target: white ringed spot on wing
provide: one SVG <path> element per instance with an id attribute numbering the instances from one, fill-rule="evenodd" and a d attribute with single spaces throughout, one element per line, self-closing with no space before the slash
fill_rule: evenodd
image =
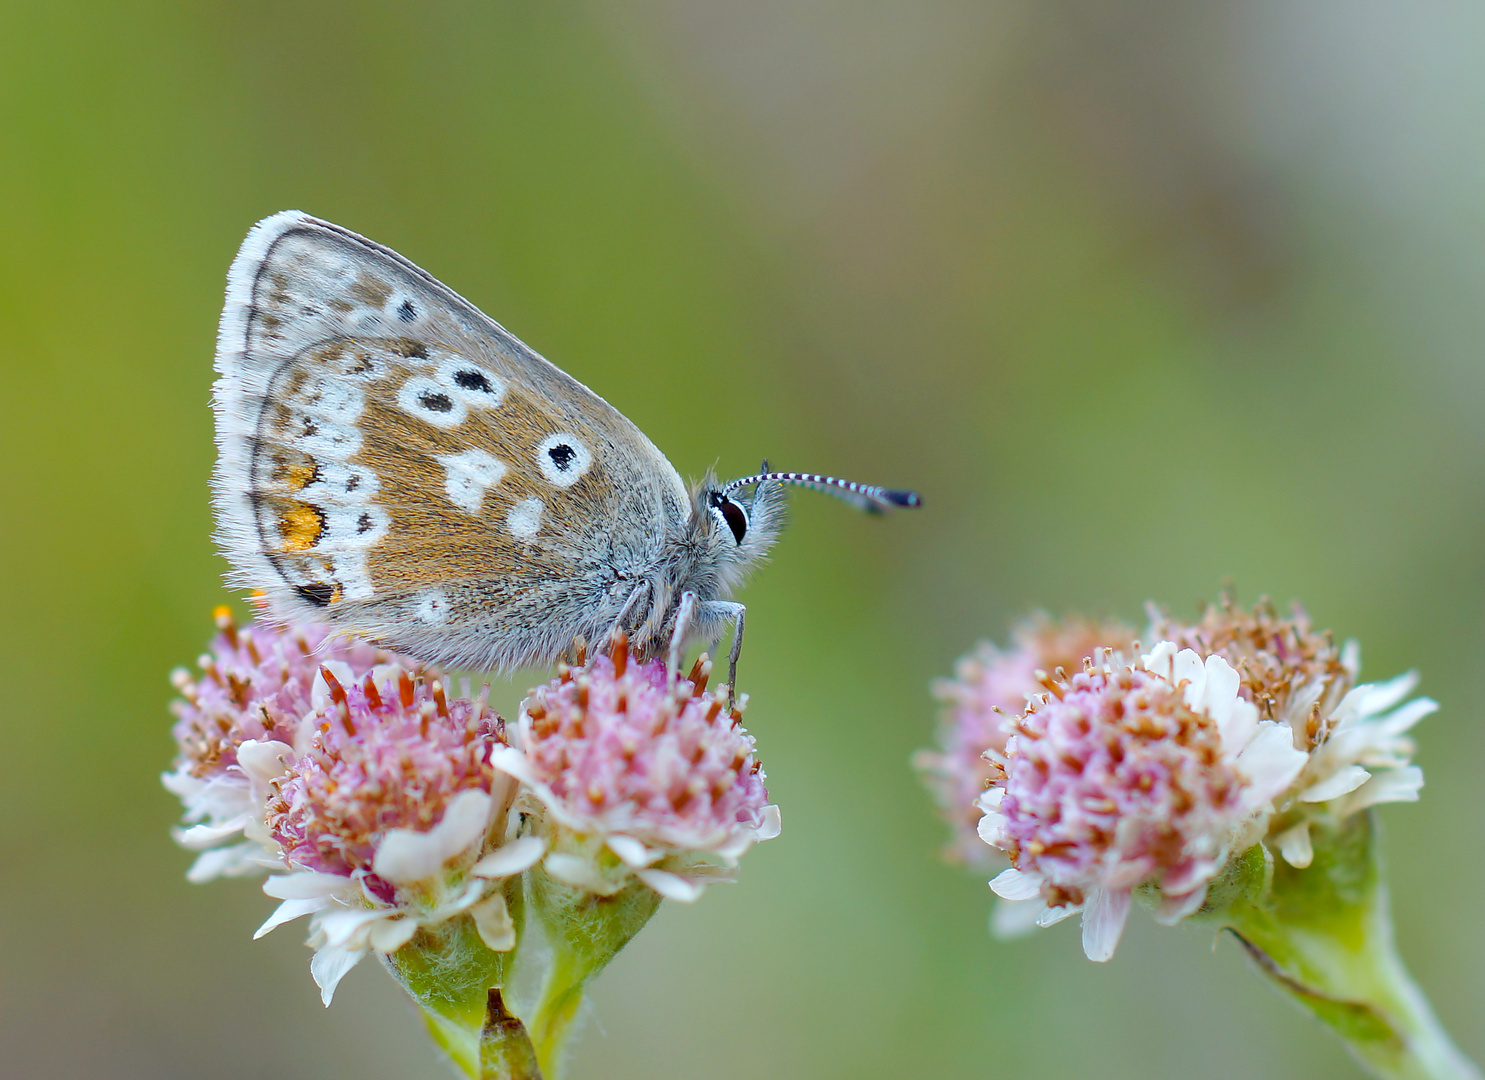
<path id="1" fill-rule="evenodd" d="M 442 624 L 447 618 L 449 610 L 449 600 L 445 591 L 437 588 L 429 588 L 418 594 L 414 608 L 415 615 L 421 622 L 431 625 Z"/>
<path id="2" fill-rule="evenodd" d="M 437 456 L 437 460 L 444 466 L 446 473 L 446 492 L 451 502 L 472 515 L 479 514 L 486 493 L 503 479 L 508 467 L 483 449 L 472 448 L 456 454 Z"/>
<path id="3" fill-rule="evenodd" d="M 438 364 L 436 379 L 445 391 L 471 408 L 496 408 L 502 403 L 506 390 L 506 382 L 484 366 L 455 355 Z"/>
<path id="4" fill-rule="evenodd" d="M 545 437 L 537 447 L 536 456 L 537 462 L 545 478 L 556 487 L 563 488 L 571 487 L 584 475 L 592 463 L 592 455 L 584 443 L 571 433 L 562 432 Z"/>
<path id="5" fill-rule="evenodd" d="M 394 291 L 383 304 L 384 317 L 393 325 L 411 326 L 421 320 L 426 312 L 418 301 L 402 292 Z"/>
<path id="6" fill-rule="evenodd" d="M 539 532 L 544 505 L 541 499 L 532 497 L 523 500 L 513 506 L 507 516 L 507 528 L 516 540 L 531 541 Z"/>
<path id="7" fill-rule="evenodd" d="M 438 381 L 422 376 L 414 376 L 406 381 L 398 392 L 398 403 L 400 408 L 409 415 L 441 428 L 451 428 L 462 424 L 467 416 L 467 407 L 462 396 L 456 396 Z"/>

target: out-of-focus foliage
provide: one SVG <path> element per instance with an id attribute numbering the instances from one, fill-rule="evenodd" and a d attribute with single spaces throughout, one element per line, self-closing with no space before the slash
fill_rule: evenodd
<path id="1" fill-rule="evenodd" d="M 248 882 L 192 887 L 166 830 L 177 812 L 156 778 L 170 760 L 167 671 L 203 647 L 223 568 L 208 543 L 209 366 L 225 268 L 247 227 L 271 211 L 298 206 L 398 247 L 625 411 L 690 475 L 772 463 L 923 489 L 925 510 L 873 521 L 802 492 L 775 562 L 751 585 L 744 681 L 784 835 L 749 858 L 741 884 L 662 914 L 601 979 L 576 1074 L 596 1078 L 1097 1076 L 1347 1077 L 1355 1067 L 1253 977 L 1232 946 L 1136 919 L 1115 963 L 1088 965 L 1069 926 L 1011 945 L 989 939 L 985 883 L 937 861 L 941 830 L 906 761 L 933 726 L 927 681 L 1030 606 L 1139 617 L 1146 596 L 1190 613 L 1230 575 L 1244 596 L 1302 597 L 1317 622 L 1361 639 L 1372 675 L 1418 666 L 1443 711 L 1421 731 L 1424 801 L 1384 813 L 1402 950 L 1467 1052 L 1484 1055 L 1485 938 L 1476 915 L 1484 876 L 1485 521 L 1484 192 L 1485 22 L 1462 5 L 785 2 L 175 4 L 13 4 L 0 11 L 0 634 L 10 678 L 0 719 L 7 810 L 0 829 L 0 1055 L 7 1077 L 397 1077 L 434 1074 L 415 1016 L 379 972 L 358 969 L 324 1012 L 291 932 L 248 940 L 273 904 Z M 509 710 L 521 679 L 495 694 Z"/>

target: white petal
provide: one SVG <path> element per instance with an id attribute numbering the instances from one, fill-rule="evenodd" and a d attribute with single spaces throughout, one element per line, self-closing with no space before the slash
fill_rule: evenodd
<path id="1" fill-rule="evenodd" d="M 1142 656 L 1141 661 L 1145 670 L 1171 681 L 1172 661 L 1178 651 L 1178 647 L 1170 641 L 1161 641 L 1152 648 L 1151 652 Z"/>
<path id="2" fill-rule="evenodd" d="M 1306 753 L 1295 748 L 1292 733 L 1287 726 L 1271 721 L 1263 721 L 1257 725 L 1257 730 L 1235 762 L 1236 766 L 1250 781 L 1243 800 L 1250 809 L 1257 808 L 1272 800 L 1288 788 L 1303 769 L 1309 758 Z"/>
<path id="3" fill-rule="evenodd" d="M 1204 883 L 1185 894 L 1175 896 L 1163 895 L 1161 901 L 1151 913 L 1157 923 L 1167 926 L 1175 925 L 1200 909 L 1206 898 L 1208 886 Z"/>
<path id="4" fill-rule="evenodd" d="M 284 742 L 273 740 L 246 740 L 237 749 L 238 762 L 249 777 L 261 783 L 265 783 L 287 772 L 288 764 L 295 756 L 293 748 Z"/>
<path id="5" fill-rule="evenodd" d="M 1201 658 L 1193 649 L 1183 649 L 1176 653 L 1172 661 L 1170 681 L 1178 685 L 1184 682 L 1186 686 L 1186 701 L 1193 708 L 1197 708 L 1205 685 L 1206 668 Z"/>
<path id="6" fill-rule="evenodd" d="M 490 760 L 492 766 L 525 783 L 534 786 L 541 783 L 531 768 L 529 761 L 524 753 L 513 747 L 496 747 L 491 751 Z"/>
<path id="7" fill-rule="evenodd" d="M 220 877 L 238 877 L 261 872 L 262 865 L 257 858 L 265 853 L 255 844 L 239 844 L 231 846 L 212 849 L 201 853 L 193 863 L 186 876 L 189 883 L 198 884 Z"/>
<path id="8" fill-rule="evenodd" d="M 1241 754 L 1258 735 L 1260 728 L 1258 709 L 1251 703 L 1234 697 L 1225 710 L 1225 716 L 1218 718 L 1218 729 L 1225 754 L 1230 760 Z M 1293 732 L 1286 727 L 1284 732 L 1293 750 Z M 1281 725 L 1271 724 L 1275 728 Z"/>
<path id="9" fill-rule="evenodd" d="M 1395 737 L 1408 731 L 1422 719 L 1438 710 L 1438 703 L 1430 698 L 1422 697 L 1401 706 L 1385 718 L 1379 721 L 1377 726 L 1389 736 Z"/>
<path id="10" fill-rule="evenodd" d="M 1068 905 L 1059 907 L 1047 907 L 1037 916 L 1037 926 L 1044 928 L 1052 926 L 1084 910 L 1082 905 Z"/>
<path id="11" fill-rule="evenodd" d="M 369 943 L 372 948 L 386 956 L 395 952 L 408 942 L 416 934 L 418 927 L 418 920 L 408 917 L 383 920 L 372 927 L 369 936 Z"/>
<path id="12" fill-rule="evenodd" d="M 1091 961 L 1104 962 L 1112 958 L 1126 922 L 1130 905 L 1131 893 L 1126 890 L 1110 890 L 1096 887 L 1090 894 L 1084 906 L 1082 918 L 1082 937 L 1085 954 Z"/>
<path id="13" fill-rule="evenodd" d="M 545 851 L 545 841 L 539 837 L 528 836 L 506 843 L 474 864 L 470 871 L 471 875 L 488 878 L 502 878 L 522 873 L 536 863 Z"/>
<path id="14" fill-rule="evenodd" d="M 989 846 L 999 848 L 1006 839 L 1005 831 L 1007 823 L 1005 816 L 998 812 L 987 812 L 977 821 L 976 829 L 978 837 Z"/>
<path id="15" fill-rule="evenodd" d="M 1046 909 L 1046 904 L 1035 901 L 1013 901 L 999 900 L 992 910 L 990 925 L 992 935 L 1001 940 L 1009 940 L 1026 936 L 1038 928 L 1038 918 Z"/>
<path id="16" fill-rule="evenodd" d="M 348 891 L 354 887 L 353 880 L 345 876 L 335 874 L 306 871 L 302 871 L 283 875 L 270 876 L 263 884 L 263 890 L 268 896 L 280 899 L 311 898 L 321 898 Z"/>
<path id="17" fill-rule="evenodd" d="M 182 846 L 192 850 L 201 850 L 219 843 L 223 840 L 240 835 L 250 819 L 250 815 L 242 814 L 219 824 L 201 824 L 174 831 L 174 839 Z"/>
<path id="18" fill-rule="evenodd" d="M 498 891 L 470 909 L 478 933 L 486 945 L 494 951 L 509 951 L 516 946 L 516 936 L 514 924 L 509 914 L 504 897 Z"/>
<path id="19" fill-rule="evenodd" d="M 1313 859 L 1313 849 L 1307 820 L 1300 823 L 1283 832 L 1276 838 L 1281 856 L 1293 867 L 1301 869 L 1308 867 Z"/>
<path id="20" fill-rule="evenodd" d="M 327 946 L 317 950 L 311 960 L 311 973 L 316 983 L 321 989 L 322 1002 L 327 1008 L 330 1004 L 335 990 L 344 975 L 364 957 L 366 950 L 362 949 L 351 950 Z"/>
<path id="21" fill-rule="evenodd" d="M 329 686 L 320 670 L 317 669 L 311 692 L 311 705 L 315 712 L 323 713 L 329 710 L 333 704 L 333 699 L 330 693 Z M 343 689 L 354 685 L 356 681 L 353 670 L 347 662 L 336 660 L 324 660 L 319 667 L 329 669 L 332 674 Z"/>
<path id="22" fill-rule="evenodd" d="M 772 804 L 764 806 L 762 813 L 762 821 L 755 834 L 755 839 L 761 842 L 775 838 L 781 833 L 781 816 L 779 806 Z"/>
<path id="23" fill-rule="evenodd" d="M 1356 688 L 1365 691 L 1357 708 L 1362 715 L 1375 715 L 1390 709 L 1407 697 L 1418 683 L 1420 677 L 1416 671 L 1410 671 L 1383 683 Z"/>
<path id="24" fill-rule="evenodd" d="M 992 787 L 985 790 L 983 794 L 975 801 L 974 805 L 983 812 L 987 813 L 999 810 L 1006 793 L 1003 787 Z"/>
<path id="25" fill-rule="evenodd" d="M 1235 669 L 1222 657 L 1213 655 L 1206 658 L 1204 665 L 1205 678 L 1201 690 L 1201 698 L 1195 707 L 1205 712 L 1221 725 L 1227 722 L 1233 706 L 1238 700 L 1239 676 Z"/>
<path id="26" fill-rule="evenodd" d="M 993 891 L 1003 899 L 1013 901 L 1028 900 L 1040 895 L 1040 879 L 1015 868 L 1008 868 L 988 883 Z"/>
<path id="27" fill-rule="evenodd" d="M 322 916 L 317 922 L 317 927 L 323 932 L 326 943 L 333 947 L 365 948 L 375 924 L 395 916 L 395 909 L 388 908 L 374 909 L 358 909 L 336 910 Z"/>
<path id="28" fill-rule="evenodd" d="M 330 901 L 323 899 L 289 899 L 281 902 L 274 912 L 258 929 L 253 936 L 256 941 L 277 927 L 300 917 L 323 909 Z"/>
<path id="29" fill-rule="evenodd" d="M 694 902 L 703 894 L 704 887 L 676 874 L 651 868 L 638 870 L 635 875 L 648 886 L 665 898 L 684 903 Z"/>
<path id="30" fill-rule="evenodd" d="M 1391 802 L 1408 802 L 1417 801 L 1424 782 L 1422 769 L 1414 764 L 1399 768 L 1380 771 L 1346 800 L 1344 805 L 1343 816 L 1372 805 Z"/>
<path id="31" fill-rule="evenodd" d="M 378 846 L 373 861 L 373 872 L 392 884 L 409 884 L 426 880 L 440 873 L 445 864 L 477 843 L 483 836 L 488 824 L 492 801 L 483 791 L 462 791 L 450 801 L 439 823 L 426 832 L 400 828 L 389 829 Z"/>
<path id="32" fill-rule="evenodd" d="M 183 800 L 191 798 L 205 786 L 205 782 L 187 772 L 184 767 L 173 772 L 162 773 L 160 778 L 163 786 L 171 793 L 176 795 Z"/>
<path id="33" fill-rule="evenodd" d="M 1297 797 L 1303 802 L 1325 802 L 1355 790 L 1367 781 L 1371 775 L 1367 770 L 1357 765 L 1348 765 L 1336 770 L 1333 774 L 1301 791 Z"/>
<path id="34" fill-rule="evenodd" d="M 546 870 L 553 878 L 576 887 L 591 889 L 602 883 L 589 861 L 578 856 L 564 853 L 553 853 L 546 856 L 543 864 Z"/>
<path id="35" fill-rule="evenodd" d="M 643 843 L 632 837 L 621 835 L 609 836 L 606 842 L 611 851 L 627 865 L 636 869 L 648 866 L 661 856 L 662 852 L 648 850 Z"/>

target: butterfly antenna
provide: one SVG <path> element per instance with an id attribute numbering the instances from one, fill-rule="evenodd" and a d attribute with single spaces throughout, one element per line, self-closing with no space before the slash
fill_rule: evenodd
<path id="1" fill-rule="evenodd" d="M 914 491 L 884 488 L 817 474 L 793 472 L 765 471 L 755 475 L 730 481 L 723 488 L 721 494 L 728 497 L 739 488 L 769 482 L 775 482 L 809 488 L 842 500 L 868 512 L 880 513 L 894 508 L 915 508 L 922 505 L 921 497 Z"/>

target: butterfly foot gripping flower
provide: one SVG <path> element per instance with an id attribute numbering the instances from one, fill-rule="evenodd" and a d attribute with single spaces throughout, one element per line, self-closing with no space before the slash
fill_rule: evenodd
<path id="1" fill-rule="evenodd" d="M 740 726 L 744 702 L 705 690 L 711 663 L 703 656 L 685 679 L 670 670 L 663 660 L 636 661 L 622 633 L 588 663 L 560 667 L 558 677 L 536 690 L 522 703 L 518 747 L 495 748 L 494 766 L 525 785 L 524 807 L 548 839 L 549 849 L 531 878 L 533 907 L 544 924 L 555 951 L 552 972 L 531 1028 L 543 1064 L 551 1061 L 581 1001 L 583 986 L 640 930 L 664 898 L 692 903 L 710 882 L 732 880 L 740 857 L 756 842 L 779 834 L 779 809 L 770 804 L 751 736 Z"/>
<path id="2" fill-rule="evenodd" d="M 1080 912 L 1084 950 L 1093 961 L 1111 959 L 1133 900 L 1140 900 L 1165 924 L 1193 917 L 1230 930 L 1280 987 L 1340 1035 L 1355 1056 L 1380 1077 L 1480 1077 L 1448 1039 L 1395 953 L 1370 812 L 1379 802 L 1416 800 L 1423 776 L 1410 762 L 1409 729 L 1436 707 L 1426 699 L 1405 700 L 1417 681 L 1411 674 L 1378 686 L 1358 685 L 1359 651 L 1311 630 L 1301 611 L 1284 619 L 1264 602 L 1248 613 L 1228 600 L 1190 626 L 1156 613 L 1152 630 L 1165 638 L 1138 659 L 1103 649 L 1074 672 L 1038 673 L 1041 688 L 1022 710 L 1002 714 L 999 741 L 986 749 L 987 788 L 977 799 L 979 837 L 1012 863 L 990 883 L 1003 902 L 1000 928 L 1046 926 Z"/>

